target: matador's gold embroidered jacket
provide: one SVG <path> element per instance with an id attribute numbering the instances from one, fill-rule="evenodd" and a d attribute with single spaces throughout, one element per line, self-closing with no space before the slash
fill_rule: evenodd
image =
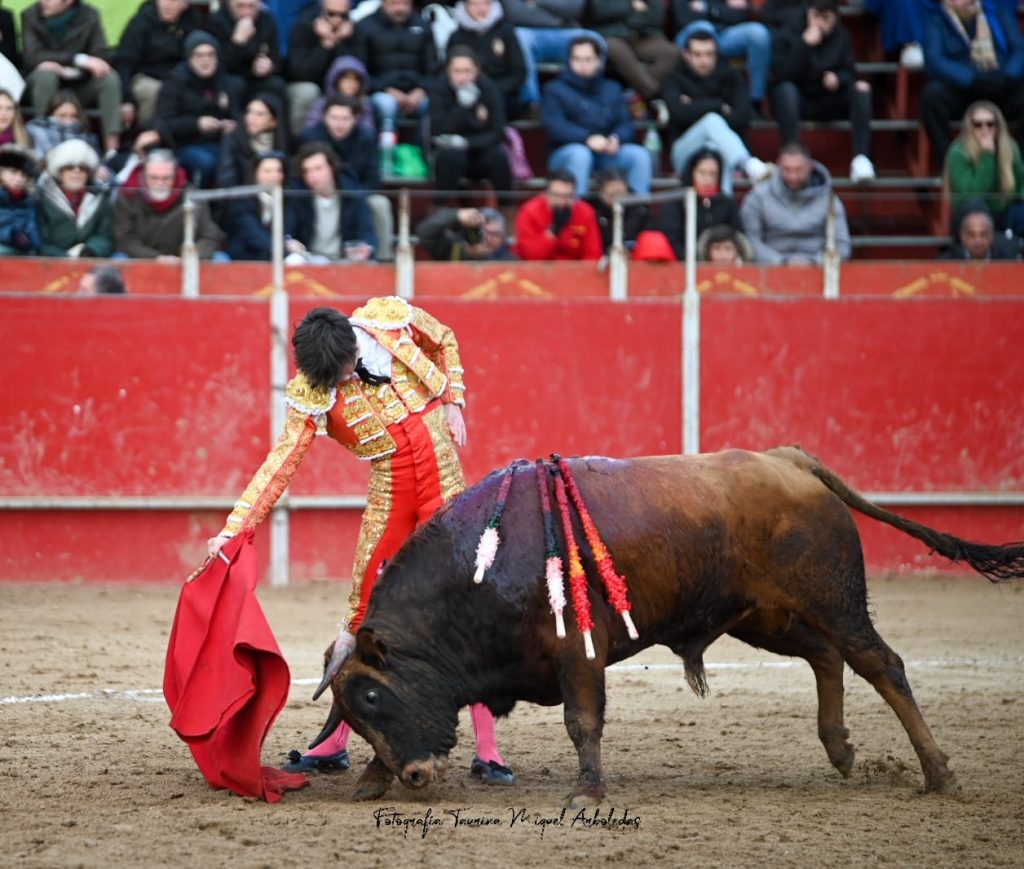
<path id="1" fill-rule="evenodd" d="M 329 390 L 311 387 L 301 372 L 287 384 L 285 402 L 288 407 L 283 433 L 235 505 L 221 534 L 228 535 L 255 528 L 262 522 L 289 483 L 316 435 L 330 435 L 362 460 L 372 460 L 391 455 L 397 447 L 386 427 L 403 419 L 410 413 L 421 413 L 433 398 L 464 407 L 463 371 L 454 332 L 427 313 L 398 297 L 373 298 L 349 317 L 352 325 L 364 329 L 392 354 L 391 383 L 373 386 L 354 379 Z"/>

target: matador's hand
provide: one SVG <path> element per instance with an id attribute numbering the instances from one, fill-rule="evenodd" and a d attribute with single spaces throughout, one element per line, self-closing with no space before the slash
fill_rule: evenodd
<path id="1" fill-rule="evenodd" d="M 467 434 L 466 427 L 461 408 L 457 405 L 453 404 L 444 405 L 447 424 L 452 437 L 456 445 L 460 447 L 464 447 L 467 440 Z"/>

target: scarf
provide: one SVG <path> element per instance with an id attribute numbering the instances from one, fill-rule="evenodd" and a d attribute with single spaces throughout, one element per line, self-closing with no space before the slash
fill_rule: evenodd
<path id="1" fill-rule="evenodd" d="M 70 206 L 73 213 L 77 217 L 85 198 L 87 191 L 84 189 L 75 193 L 62 189 L 62 191 Z"/>
<path id="2" fill-rule="evenodd" d="M 485 34 L 504 17 L 503 8 L 499 2 L 493 3 L 487 16 L 481 21 L 474 20 L 466 10 L 463 2 L 459 2 L 454 8 L 454 16 L 459 28 L 463 30 L 479 34 Z"/>
<path id="3" fill-rule="evenodd" d="M 720 193 L 720 187 L 716 184 L 704 187 L 695 185 L 695 190 L 698 196 L 704 199 L 710 199 L 716 196 Z"/>
<path id="4" fill-rule="evenodd" d="M 50 34 L 57 46 L 61 45 L 65 38 L 81 8 L 76 4 L 71 7 L 64 12 L 52 17 L 43 18 L 42 23 L 45 30 Z"/>
<path id="5" fill-rule="evenodd" d="M 972 64 L 979 72 L 986 72 L 998 69 L 999 64 L 994 45 L 991 29 L 985 12 L 980 3 L 974 7 L 975 33 L 973 39 L 969 34 L 966 21 L 946 7 L 946 13 L 963 39 L 969 44 Z"/>
<path id="6" fill-rule="evenodd" d="M 274 130 L 269 130 L 249 137 L 249 144 L 254 154 L 261 154 L 274 149 Z"/>

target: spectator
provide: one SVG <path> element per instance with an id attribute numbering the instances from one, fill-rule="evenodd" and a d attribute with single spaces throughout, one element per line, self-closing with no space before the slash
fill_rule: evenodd
<path id="1" fill-rule="evenodd" d="M 237 87 L 221 70 L 219 59 L 220 46 L 217 40 L 204 30 L 194 30 L 185 39 L 185 58 L 172 72 L 165 81 L 158 98 L 158 128 L 165 141 L 172 143 L 180 164 L 192 181 L 198 178 L 201 187 L 212 187 L 215 181 L 221 140 L 235 129 L 239 104 Z"/>
<path id="2" fill-rule="evenodd" d="M 55 92 L 46 107 L 45 114 L 31 119 L 26 126 L 26 130 L 32 142 L 33 150 L 37 158 L 44 159 L 47 153 L 60 142 L 72 139 L 79 139 L 85 141 L 94 149 L 98 149 L 100 141 L 89 131 L 90 125 L 84 108 L 73 91 L 69 89 L 62 89 Z"/>
<path id="3" fill-rule="evenodd" d="M 601 236 L 592 207 L 577 197 L 575 178 L 568 171 L 554 171 L 548 177 L 545 192 L 533 197 L 525 202 L 517 214 L 514 252 L 521 260 L 599 260 L 602 255 Z"/>
<path id="4" fill-rule="evenodd" d="M 671 41 L 667 39 L 662 29 L 665 10 L 664 0 L 631 0 L 630 4 L 618 0 L 591 0 L 587 5 L 586 23 L 606 40 L 609 68 L 644 100 L 650 101 L 658 94 L 664 80 L 674 67 L 677 59 L 677 50 Z"/>
<path id="5" fill-rule="evenodd" d="M 364 65 L 357 57 L 345 55 L 338 58 L 332 63 L 325 76 L 323 96 L 316 98 L 310 106 L 302 125 L 303 133 L 321 122 L 327 100 L 334 96 L 342 96 L 353 102 L 359 126 L 375 136 L 376 132 L 376 125 L 367 93 L 369 78 Z"/>
<path id="6" fill-rule="evenodd" d="M 156 149 L 149 152 L 142 163 L 138 165 L 120 191 L 114 206 L 113 225 L 114 243 L 119 256 L 140 259 L 153 259 L 157 262 L 173 264 L 180 262 L 184 240 L 184 217 L 183 196 L 187 181 L 186 172 L 178 166 L 174 153 L 167 149 Z M 198 255 L 201 259 L 227 259 L 226 255 L 217 256 L 223 237 L 219 228 L 213 220 L 207 202 L 197 202 L 195 213 L 195 242 Z"/>
<path id="7" fill-rule="evenodd" d="M 713 226 L 724 225 L 738 231 L 741 225 L 738 209 L 731 195 L 722 192 L 723 167 L 720 155 L 712 149 L 704 148 L 693 155 L 679 176 L 684 187 L 693 186 L 697 194 L 696 231 L 698 236 Z M 669 240 L 677 260 L 684 261 L 686 250 L 686 205 L 684 200 L 664 203 L 659 214 L 658 227 Z"/>
<path id="8" fill-rule="evenodd" d="M 246 183 L 246 179 L 250 178 L 256 157 L 269 151 L 288 152 L 288 139 L 283 107 L 277 95 L 268 91 L 253 97 L 246 105 L 241 124 L 221 140 L 217 176 L 218 187 L 237 186 Z"/>
<path id="9" fill-rule="evenodd" d="M 669 116 L 669 132 L 675 140 L 671 148 L 670 161 L 676 173 L 681 174 L 694 155 L 709 147 L 723 155 L 725 167 L 719 182 L 725 194 L 732 195 L 732 169 L 741 168 L 755 183 L 767 176 L 772 167 L 750 154 L 742 137 L 749 123 L 751 110 L 746 90 L 739 75 L 732 66 L 721 59 L 714 38 L 705 31 L 699 29 L 689 37 L 678 64 L 666 82 L 662 92 Z"/>
<path id="10" fill-rule="evenodd" d="M 89 189 L 100 162 L 96 153 L 85 141 L 71 139 L 61 143 L 50 151 L 46 160 L 46 172 L 40 180 L 38 188 L 39 201 L 37 214 L 41 243 L 39 249 L 40 255 L 54 257 L 109 257 L 112 251 L 112 212 L 109 189 Z"/>
<path id="11" fill-rule="evenodd" d="M 928 6 L 934 0 L 866 0 L 865 9 L 879 18 L 881 30 L 883 51 L 890 55 L 900 50 L 900 62 L 907 70 L 918 71 L 924 68 L 924 57 L 922 48 L 924 25 L 924 20 Z"/>
<path id="12" fill-rule="evenodd" d="M 851 251 L 850 238 L 843 204 L 831 189 L 831 177 L 823 165 L 812 160 L 806 147 L 800 143 L 789 143 L 780 150 L 776 172 L 767 182 L 756 185 L 744 198 L 740 211 L 742 227 L 753 248 L 756 262 L 770 264 L 821 264 L 824 258 L 830 214 L 834 220 L 835 242 L 841 259 L 848 259 Z"/>
<path id="13" fill-rule="evenodd" d="M 599 45 L 602 56 L 607 52 L 603 37 L 593 31 L 582 28 L 579 23 L 584 7 L 584 0 L 502 0 L 506 18 L 513 24 L 522 50 L 525 70 L 525 77 L 519 101 L 527 115 L 536 116 L 542 99 L 537 68 L 540 63 L 565 63 L 571 41 L 581 37 L 589 37 Z"/>
<path id="14" fill-rule="evenodd" d="M 188 0 L 147 0 L 128 23 L 118 45 L 115 64 L 124 90 L 129 126 L 135 121 L 144 126 L 155 116 L 159 92 L 163 81 L 181 60 L 184 53 L 184 41 L 187 35 L 200 26 L 198 15 Z"/>
<path id="15" fill-rule="evenodd" d="M 399 116 L 422 118 L 428 113 L 426 82 L 436 74 L 438 65 L 437 54 L 432 32 L 418 12 L 413 11 L 412 0 L 381 0 L 380 9 L 358 22 L 356 29 L 356 53 L 371 76 L 370 96 L 377 119 L 383 126 L 385 118 L 394 130 Z"/>
<path id="16" fill-rule="evenodd" d="M 232 211 L 231 225 L 226 252 L 232 260 L 246 260 L 267 261 L 272 258 L 272 193 L 260 192 L 255 197 L 240 200 Z M 283 187 L 286 179 L 286 158 L 283 153 L 271 151 L 257 156 L 254 161 L 252 176 L 248 181 L 253 184 L 269 187 Z M 304 246 L 286 236 L 282 249 L 285 256 L 296 254 L 301 256 Z"/>
<path id="17" fill-rule="evenodd" d="M 125 294 L 127 290 L 123 277 L 119 269 L 110 265 L 98 265 L 89 269 L 81 278 L 76 291 L 77 295 L 119 294 Z"/>
<path id="18" fill-rule="evenodd" d="M 447 46 L 448 53 L 459 47 L 469 48 L 478 60 L 481 73 L 493 82 L 503 97 L 506 117 L 510 119 L 519 117 L 521 113 L 520 94 L 526 75 L 526 68 L 522 50 L 515 28 L 505 15 L 502 4 L 496 0 L 459 0 L 454 9 L 454 16 L 458 26 L 449 39 Z"/>
<path id="19" fill-rule="evenodd" d="M 0 89 L 0 146 L 13 144 L 23 148 L 32 148 L 32 142 L 14 96 L 10 92 Z"/>
<path id="20" fill-rule="evenodd" d="M 614 217 L 614 203 L 620 198 L 630 193 L 625 177 L 619 171 L 612 169 L 597 173 L 595 179 L 597 190 L 596 195 L 589 199 L 589 203 L 594 210 L 601 236 L 603 250 L 606 254 L 613 243 Z M 623 243 L 628 249 L 632 249 L 638 235 L 646 227 L 650 214 L 649 206 L 642 204 L 624 206 L 623 213 Z"/>
<path id="21" fill-rule="evenodd" d="M 500 198 L 511 190 L 512 180 L 508 158 L 503 147 L 505 120 L 504 99 L 493 83 L 479 73 L 477 61 L 468 48 L 457 47 L 448 51 L 444 75 L 432 86 L 429 97 L 431 134 L 434 151 L 434 172 L 438 201 L 457 189 L 461 178 L 489 182 Z"/>
<path id="22" fill-rule="evenodd" d="M 1008 120 L 1024 120 L 1024 41 L 1014 17 L 992 0 L 941 0 L 930 9 L 925 26 L 925 60 L 928 79 L 920 98 L 922 121 L 936 158 L 942 159 L 950 145 L 949 121 L 963 113 L 970 104 L 978 100 L 987 100 L 997 105 Z M 1019 140 L 1024 142 L 1024 126 L 1019 133 Z"/>
<path id="23" fill-rule="evenodd" d="M 37 251 L 41 244 L 36 214 L 37 202 L 29 187 L 29 181 L 33 174 L 33 165 L 29 151 L 14 145 L 5 145 L 0 148 L 0 255 L 31 255 Z"/>
<path id="24" fill-rule="evenodd" d="M 303 246 L 289 257 L 289 261 L 321 264 L 343 260 L 367 261 L 372 258 L 376 241 L 368 211 L 361 191 L 352 177 L 341 171 L 333 150 L 325 143 L 311 142 L 301 146 L 294 160 L 296 176 L 302 180 L 295 185 L 304 195 L 291 197 L 286 208 L 286 234 Z"/>
<path id="25" fill-rule="evenodd" d="M 856 183 L 871 182 L 876 176 L 870 153 L 872 101 L 871 88 L 867 82 L 854 80 L 855 72 L 853 54 L 849 36 L 839 19 L 838 0 L 811 0 L 804 19 L 794 18 L 776 32 L 773 50 L 775 81 L 771 94 L 772 110 L 778 123 L 781 141 L 785 144 L 798 140 L 800 117 L 815 120 L 835 120 L 848 117 L 851 121 L 853 158 L 850 167 L 850 179 Z"/>
<path id="26" fill-rule="evenodd" d="M 1019 148 L 1009 135 L 1005 119 L 996 104 L 986 101 L 980 101 L 971 105 L 964 116 L 961 134 L 953 143 L 946 157 L 944 174 L 954 210 L 959 210 L 969 197 L 981 197 L 992 213 L 998 227 L 1011 229 L 1017 235 L 1024 236 L 1024 165 Z"/>
<path id="27" fill-rule="evenodd" d="M 96 9 L 78 0 L 39 0 L 22 12 L 22 31 L 25 69 L 29 71 L 26 81 L 35 115 L 42 116 L 54 93 L 60 88 L 71 88 L 84 104 L 97 103 L 101 113 L 104 149 L 116 152 L 122 127 L 121 109 L 122 89 L 120 77 L 107 60 L 108 51 L 101 21 Z"/>
<path id="28" fill-rule="evenodd" d="M 209 33 L 220 43 L 222 67 L 225 73 L 240 79 L 245 83 L 243 99 L 248 100 L 260 92 L 273 93 L 283 101 L 285 96 L 285 81 L 282 75 L 276 22 L 270 10 L 261 7 L 260 0 L 226 0 L 208 20 Z"/>
<path id="29" fill-rule="evenodd" d="M 290 126 L 293 134 L 298 135 L 305 125 L 311 106 L 321 94 L 320 83 L 326 79 L 333 64 L 341 57 L 351 54 L 354 50 L 354 24 L 350 19 L 350 0 L 319 0 L 301 13 L 294 23 L 290 33 L 287 63 L 287 98 L 290 109 Z M 323 96 L 329 95 L 333 90 L 325 85 Z"/>
<path id="30" fill-rule="evenodd" d="M 0 9 L 0 54 L 8 60 L 15 70 L 20 70 L 23 64 L 21 56 L 18 50 L 18 44 L 15 20 L 12 11 Z"/>
<path id="31" fill-rule="evenodd" d="M 753 252 L 749 240 L 733 226 L 721 224 L 710 227 L 701 233 L 697 240 L 697 260 L 715 265 L 726 267 L 740 266 L 753 260 Z"/>
<path id="32" fill-rule="evenodd" d="M 965 206 L 961 212 L 956 235 L 957 241 L 946 251 L 941 254 L 939 258 L 945 260 L 983 261 L 1019 259 L 1018 253 L 1011 241 L 1004 236 L 997 235 L 993 218 L 984 203 L 976 202 Z"/>
<path id="33" fill-rule="evenodd" d="M 791 24 L 795 18 L 797 25 L 805 19 L 807 0 L 765 0 L 759 11 L 759 18 L 773 33 L 780 28 Z M 931 0 L 924 0 L 925 3 Z"/>
<path id="34" fill-rule="evenodd" d="M 381 189 L 379 156 L 374 135 L 357 122 L 358 105 L 350 98 L 337 94 L 330 97 L 324 107 L 322 121 L 301 136 L 302 142 L 325 142 L 330 145 L 344 170 L 353 178 L 364 191 L 377 191 Z M 366 204 L 369 209 L 377 242 L 376 257 L 380 262 L 393 260 L 394 217 L 390 199 L 382 193 L 373 192 L 366 195 Z"/>
<path id="35" fill-rule="evenodd" d="M 764 24 L 754 21 L 750 0 L 673 0 L 673 15 L 678 32 L 674 42 L 681 48 L 686 48 L 690 36 L 696 33 L 709 33 L 716 39 L 718 52 L 723 57 L 729 59 L 745 58 L 750 85 L 750 97 L 753 109 L 760 115 L 766 95 L 772 57 L 771 32 Z"/>
<path id="36" fill-rule="evenodd" d="M 435 261 L 489 261 L 514 259 L 507 245 L 505 221 L 500 212 L 492 208 L 438 208 L 416 226 L 416 233 L 422 246 Z"/>
<path id="37" fill-rule="evenodd" d="M 586 194 L 593 169 L 617 168 L 624 172 L 633 191 L 644 194 L 650 191 L 652 163 L 649 151 L 633 142 L 634 126 L 627 111 L 621 85 L 601 75 L 600 44 L 590 37 L 578 37 L 570 43 L 567 70 L 545 86 L 541 112 L 550 146 L 554 149 L 547 164 L 552 172 L 569 171 L 576 180 L 576 196 L 581 197 Z"/>

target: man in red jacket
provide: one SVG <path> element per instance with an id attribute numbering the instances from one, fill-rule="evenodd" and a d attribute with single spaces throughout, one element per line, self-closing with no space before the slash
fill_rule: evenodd
<path id="1" fill-rule="evenodd" d="M 530 199 L 521 208 L 516 218 L 516 241 L 514 251 L 522 260 L 597 260 L 602 256 L 602 240 L 594 211 L 590 205 L 576 198 L 574 178 L 567 170 L 553 172 L 548 178 L 545 192 Z"/>

